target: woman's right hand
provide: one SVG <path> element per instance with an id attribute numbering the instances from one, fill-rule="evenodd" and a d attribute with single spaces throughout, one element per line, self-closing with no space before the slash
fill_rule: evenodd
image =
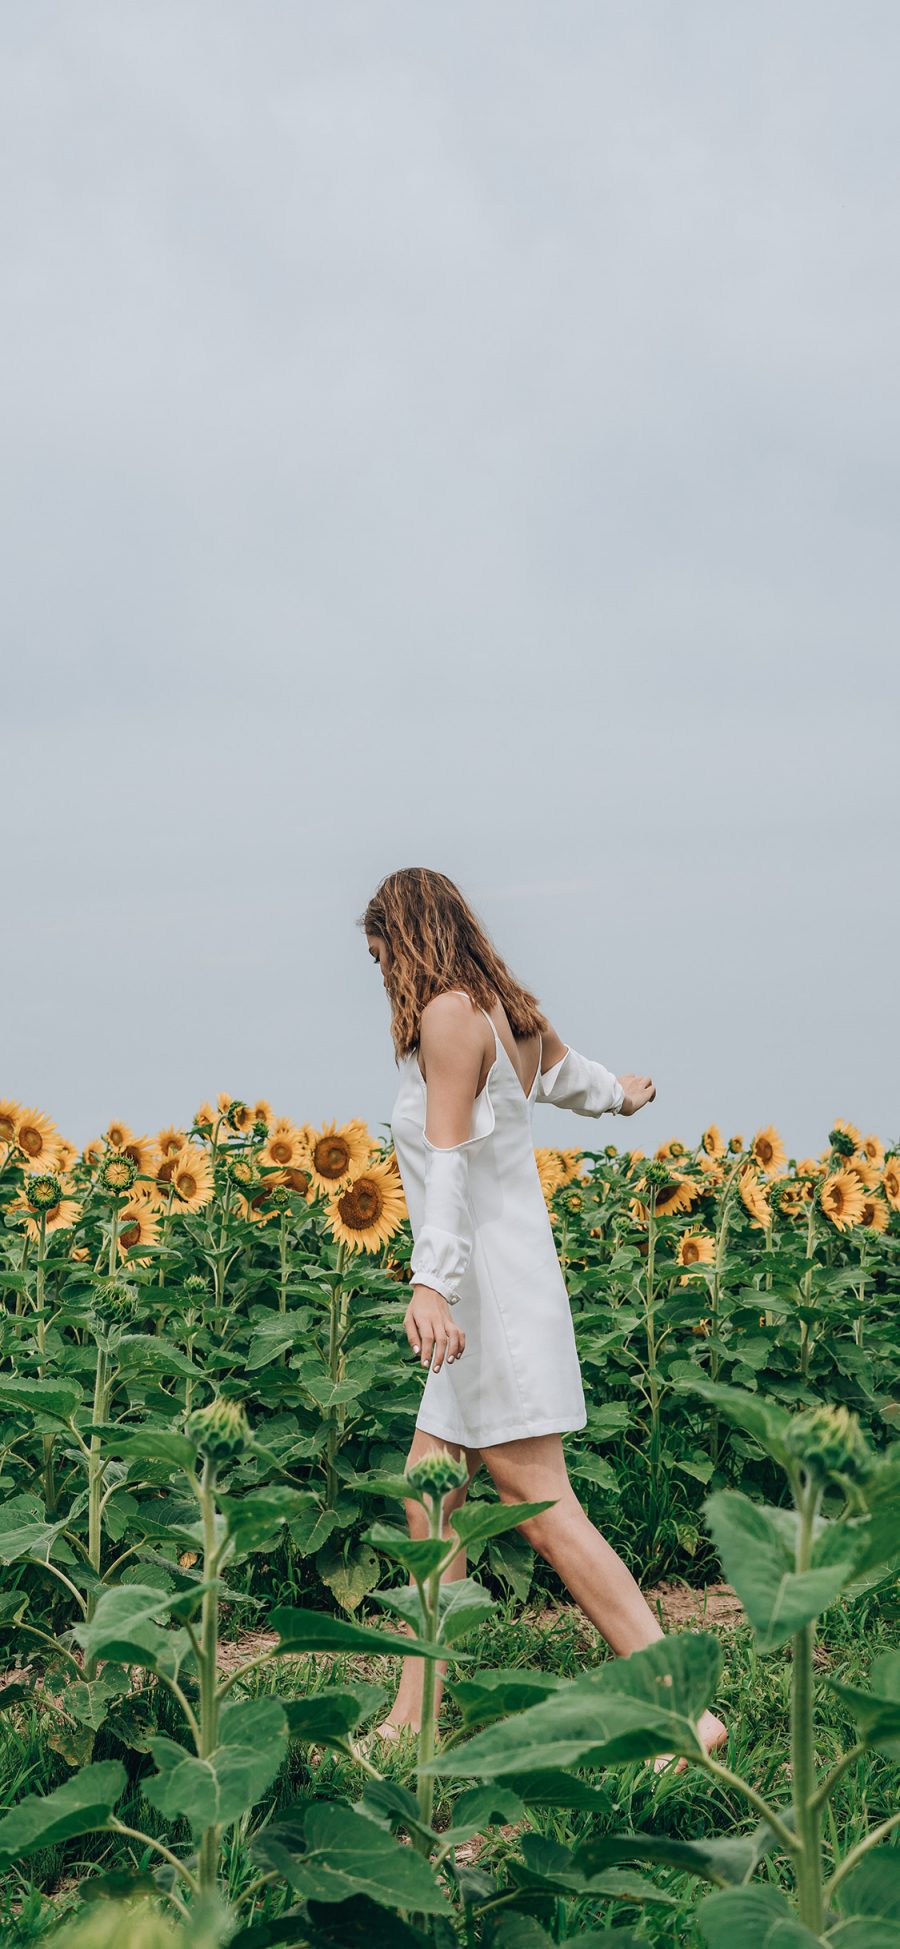
<path id="1" fill-rule="evenodd" d="M 656 1088 L 650 1076 L 627 1073 L 619 1076 L 619 1080 L 625 1092 L 624 1099 L 619 1111 L 618 1115 L 631 1115 L 656 1097 Z"/>
<path id="2" fill-rule="evenodd" d="M 404 1318 L 404 1328 L 412 1351 L 420 1356 L 421 1364 L 438 1373 L 445 1357 L 450 1362 L 460 1357 L 465 1347 L 465 1333 L 454 1322 L 451 1308 L 442 1294 L 424 1285 L 416 1285 Z"/>

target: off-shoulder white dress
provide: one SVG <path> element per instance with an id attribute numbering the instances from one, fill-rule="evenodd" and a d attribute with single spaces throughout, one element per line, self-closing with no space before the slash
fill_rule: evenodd
<path id="1" fill-rule="evenodd" d="M 404 1059 L 390 1123 L 414 1239 L 412 1278 L 445 1294 L 466 1334 L 465 1351 L 457 1361 L 428 1373 L 415 1426 L 445 1440 L 478 1448 L 516 1439 L 583 1428 L 587 1415 L 568 1295 L 534 1155 L 532 1116 L 534 1102 L 549 1102 L 593 1116 L 620 1108 L 625 1092 L 612 1073 L 570 1049 L 553 1069 L 541 1075 L 541 1056 L 527 1096 L 490 1016 L 496 1043 L 495 1060 L 474 1104 L 471 1136 L 452 1147 L 435 1147 L 425 1135 L 427 1088 L 415 1051 Z"/>

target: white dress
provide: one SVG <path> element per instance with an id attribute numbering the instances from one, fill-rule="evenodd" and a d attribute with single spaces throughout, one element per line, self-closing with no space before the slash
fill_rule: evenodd
<path id="1" fill-rule="evenodd" d="M 428 1373 L 415 1426 L 444 1440 L 478 1448 L 525 1437 L 582 1428 L 587 1418 L 569 1299 L 534 1155 L 532 1113 L 534 1102 L 549 1102 L 593 1116 L 620 1109 L 625 1090 L 612 1073 L 570 1049 L 552 1069 L 541 1075 L 540 1060 L 527 1096 L 490 1016 L 482 1009 L 494 1032 L 497 1056 L 474 1103 L 471 1136 L 453 1147 L 436 1147 L 425 1135 L 427 1090 L 415 1050 L 402 1061 L 400 1084 L 389 1121 L 415 1243 L 410 1263 L 413 1280 L 441 1292 L 457 1309 L 467 1342 L 461 1358 Z"/>

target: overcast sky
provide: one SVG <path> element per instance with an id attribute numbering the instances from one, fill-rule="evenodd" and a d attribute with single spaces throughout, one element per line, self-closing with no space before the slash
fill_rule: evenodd
<path id="1" fill-rule="evenodd" d="M 709 1119 L 746 1134 L 774 1120 L 794 1156 L 821 1149 L 836 1115 L 895 1140 L 900 1134 L 897 1037 L 900 339 L 900 15 L 894 1 L 767 0 L 743 9 L 715 1 L 415 0 L 7 1 L 0 30 L 3 329 L 3 1050 L 0 1089 L 42 1107 L 80 1144 L 116 1116 L 151 1132 L 225 1089 L 303 1119 L 388 1118 L 397 1083 L 383 986 L 354 921 L 384 872 L 423 863 L 453 877 L 565 1040 L 613 1069 L 651 1072 L 658 1100 L 629 1125 L 537 1111 L 536 1142 L 695 1141 Z"/>

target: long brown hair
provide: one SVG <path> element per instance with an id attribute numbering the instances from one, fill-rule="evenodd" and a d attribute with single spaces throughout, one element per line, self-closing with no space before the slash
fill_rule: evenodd
<path id="1" fill-rule="evenodd" d="M 397 1061 L 418 1048 L 421 1015 L 428 1001 L 448 990 L 465 989 L 476 1004 L 488 1010 L 499 997 L 515 1038 L 522 1038 L 550 1028 L 535 996 L 517 981 L 495 950 L 485 930 L 457 886 L 445 874 L 426 868 L 405 868 L 388 875 L 379 886 L 357 923 L 368 935 L 385 940 L 391 960 L 384 976 L 392 1012 L 391 1028 Z"/>

